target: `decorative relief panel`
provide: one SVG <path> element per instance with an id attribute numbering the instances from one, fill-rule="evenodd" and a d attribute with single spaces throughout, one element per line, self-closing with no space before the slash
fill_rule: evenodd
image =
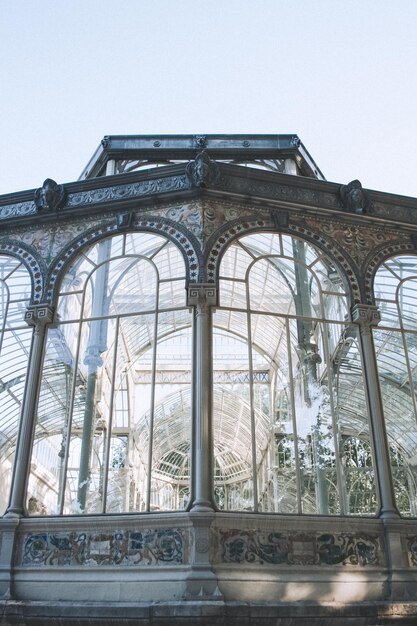
<path id="1" fill-rule="evenodd" d="M 38 227 L 28 227 L 14 231 L 22 242 L 35 248 L 46 262 L 48 264 L 73 240 L 92 227 L 102 223 L 102 218 L 90 218 L 86 217 L 81 220 L 70 222 L 63 222 L 51 224 L 44 224 Z"/>
<path id="2" fill-rule="evenodd" d="M 148 217 L 157 215 L 162 216 L 182 225 L 193 234 L 200 243 L 203 249 L 208 239 L 220 228 L 224 225 L 241 217 L 253 215 L 253 209 L 228 202 L 219 202 L 211 200 L 196 200 L 190 202 L 178 205 L 170 205 L 164 208 L 154 207 L 147 209 L 145 215 Z"/>
<path id="3" fill-rule="evenodd" d="M 387 243 L 398 239 L 398 232 L 370 228 L 363 225 L 345 223 L 308 217 L 304 220 L 307 225 L 327 235 L 337 242 L 343 249 L 347 251 L 359 268 L 368 256 L 370 250 L 382 243 Z"/>
<path id="4" fill-rule="evenodd" d="M 233 530 L 223 530 L 219 529 L 217 562 L 230 563 L 248 563 L 282 565 L 346 565 L 367 566 L 380 564 L 381 553 L 380 542 L 377 535 L 356 535 L 344 533 L 336 534 L 289 533 Z"/>
<path id="5" fill-rule="evenodd" d="M 88 531 L 31 533 L 24 536 L 20 548 L 19 564 L 26 567 L 65 566 L 98 566 L 103 565 L 128 566 L 175 565 L 187 563 L 188 559 L 189 531 L 180 528 L 163 530 L 147 529 L 134 531 L 120 530 L 109 532 L 93 533 Z"/>

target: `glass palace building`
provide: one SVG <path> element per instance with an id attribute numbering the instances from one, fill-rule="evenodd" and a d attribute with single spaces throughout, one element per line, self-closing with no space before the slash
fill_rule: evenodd
<path id="1" fill-rule="evenodd" d="M 358 180 L 343 184 L 329 183 L 296 135 L 183 135 L 179 136 L 106 136 L 77 181 L 61 185 L 48 178 L 39 189 L 0 196 L 0 588 L 5 624 L 70 624 L 69 614 L 93 624 L 129 624 L 261 624 L 260 619 L 292 619 L 291 624 L 331 624 L 334 606 L 357 624 L 413 624 L 417 618 L 417 449 L 417 199 L 364 189 Z"/>

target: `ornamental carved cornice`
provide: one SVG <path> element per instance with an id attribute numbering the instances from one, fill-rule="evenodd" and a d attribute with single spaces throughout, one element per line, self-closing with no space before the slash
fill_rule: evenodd
<path id="1" fill-rule="evenodd" d="M 335 214 L 346 215 L 346 207 L 340 194 L 340 185 L 316 179 L 263 171 L 214 161 L 203 152 L 187 164 L 178 164 L 160 168 L 108 177 L 96 178 L 65 184 L 65 197 L 55 194 L 55 200 L 62 216 L 70 216 L 72 212 L 89 211 L 113 211 L 132 208 L 131 202 L 137 200 L 155 199 L 162 195 L 165 202 L 169 198 L 174 202 L 177 194 L 187 192 L 193 194 L 230 195 L 243 201 L 256 201 L 261 206 L 271 205 L 286 210 L 303 211 L 311 209 L 324 215 Z M 349 219 L 354 219 L 366 226 L 375 218 L 390 222 L 417 225 L 417 200 L 361 189 L 360 196 L 365 202 L 348 201 Z M 56 219 L 56 211 L 50 210 L 52 200 L 45 205 L 48 209 L 38 213 L 33 190 L 0 197 L 0 223 L 13 219 L 16 225 L 16 218 L 28 218 L 46 221 Z M 365 215 L 358 213 L 355 207 L 365 203 Z"/>
<path id="2" fill-rule="evenodd" d="M 185 173 L 181 175 L 169 175 L 165 177 L 153 178 L 137 181 L 127 184 L 111 185 L 107 186 L 104 178 L 101 187 L 97 188 L 97 179 L 85 182 L 86 190 L 71 192 L 68 184 L 66 200 L 62 208 L 64 212 L 82 207 L 93 207 L 128 200 L 170 192 L 190 189 L 190 183 Z M 2 205 L 0 200 L 0 221 L 21 217 L 30 217 L 37 214 L 37 208 L 34 200 L 12 203 Z M 93 182 L 96 188 L 90 189 L 86 186 Z"/>

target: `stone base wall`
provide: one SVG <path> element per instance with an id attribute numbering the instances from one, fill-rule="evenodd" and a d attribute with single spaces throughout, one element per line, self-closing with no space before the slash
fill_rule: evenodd
<path id="1" fill-rule="evenodd" d="M 313 603 L 318 606 L 336 602 L 342 605 L 372 602 L 412 602 L 417 599 L 417 530 L 415 522 L 404 520 L 383 523 L 380 519 L 299 517 L 253 514 L 242 515 L 214 513 L 56 518 L 0 519 L 1 538 L 0 589 L 4 600 L 50 603 L 76 601 L 82 605 L 91 601 L 116 604 L 121 603 L 188 602 L 289 603 Z"/>

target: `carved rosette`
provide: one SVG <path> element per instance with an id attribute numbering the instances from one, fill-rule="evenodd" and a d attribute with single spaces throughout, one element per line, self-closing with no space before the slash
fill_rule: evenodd
<path id="1" fill-rule="evenodd" d="M 48 305 L 44 304 L 34 305 L 27 308 L 24 319 L 29 326 L 34 326 L 51 324 L 54 319 L 54 308 Z"/>

